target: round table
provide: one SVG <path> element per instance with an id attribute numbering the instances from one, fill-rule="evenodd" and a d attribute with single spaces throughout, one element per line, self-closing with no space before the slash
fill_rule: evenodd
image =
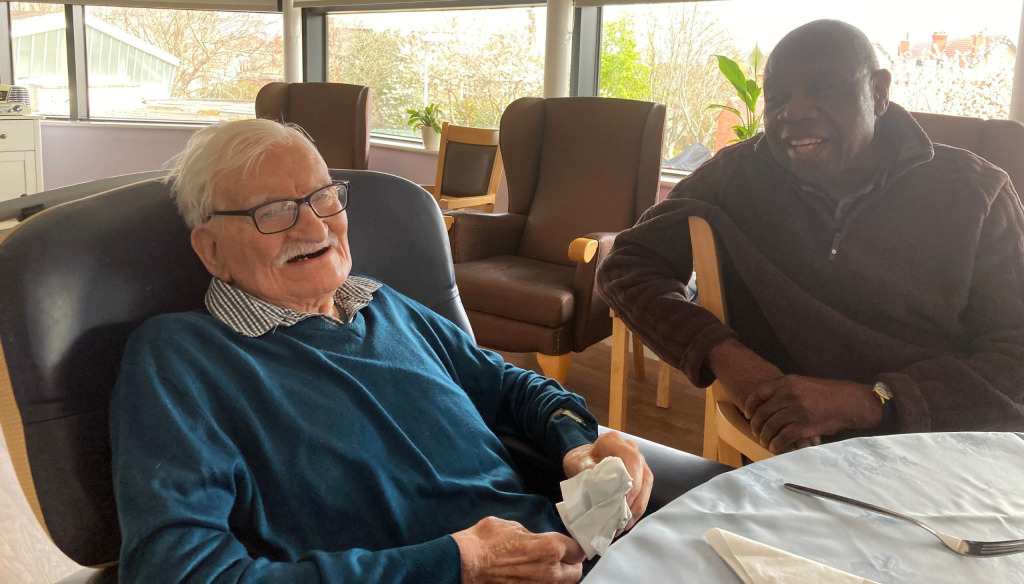
<path id="1" fill-rule="evenodd" d="M 585 580 L 585 584 L 648 582 L 738 583 L 742 582 L 704 540 L 703 533 L 714 526 L 880 583 L 969 583 L 1024 584 L 1024 553 L 996 558 L 964 557 L 950 551 L 928 532 L 905 522 L 790 491 L 782 483 L 792 482 L 872 503 L 912 516 L 950 535 L 968 539 L 1024 539 L 1024 435 L 1009 433 L 931 433 L 853 439 L 777 456 L 716 477 L 668 504 L 614 543 Z"/>

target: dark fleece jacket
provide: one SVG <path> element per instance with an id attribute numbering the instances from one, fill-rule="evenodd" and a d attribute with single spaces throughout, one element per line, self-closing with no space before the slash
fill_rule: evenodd
<path id="1" fill-rule="evenodd" d="M 651 208 L 634 227 L 621 233 L 597 276 L 601 293 L 626 324 L 655 352 L 703 388 L 714 379 L 704 360 L 715 345 L 735 336 L 786 373 L 866 383 L 882 380 L 894 390 L 901 432 L 972 430 L 1024 430 L 1024 209 L 1006 173 L 970 152 L 932 143 L 906 111 L 893 103 L 880 121 L 876 135 L 892 158 L 881 185 L 855 201 L 840 221 L 835 220 L 835 204 L 821 194 L 801 188 L 798 180 L 774 161 L 763 135 L 723 150 L 673 189 L 667 200 Z M 685 300 L 684 286 L 693 270 L 687 217 L 701 216 L 711 223 L 726 258 L 723 274 L 732 328 L 722 325 L 711 313 Z"/>

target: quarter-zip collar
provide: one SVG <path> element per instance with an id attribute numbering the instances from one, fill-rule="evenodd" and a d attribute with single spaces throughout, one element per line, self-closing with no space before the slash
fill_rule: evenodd
<path id="1" fill-rule="evenodd" d="M 756 154 L 767 160 L 772 167 L 782 174 L 798 196 L 819 211 L 823 220 L 832 227 L 833 235 L 829 251 L 829 262 L 835 261 L 840 249 L 844 228 L 852 223 L 861 210 L 871 201 L 886 194 L 889 186 L 910 169 L 934 158 L 934 145 L 920 126 L 906 110 L 897 104 L 890 103 L 887 112 L 879 119 L 875 139 L 880 141 L 889 163 L 884 166 L 861 188 L 845 195 L 838 203 L 834 203 L 828 195 L 798 177 L 780 164 L 772 154 L 763 134 L 759 136 L 754 148 Z"/>

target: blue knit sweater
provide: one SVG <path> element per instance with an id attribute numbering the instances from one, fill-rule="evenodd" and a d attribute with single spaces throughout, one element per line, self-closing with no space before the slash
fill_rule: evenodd
<path id="1" fill-rule="evenodd" d="M 350 324 L 339 326 L 314 317 L 256 338 L 244 337 L 209 315 L 194 313 L 163 315 L 147 321 L 129 340 L 111 410 L 114 482 L 123 537 L 121 582 L 227 582 L 324 583 L 363 582 L 453 583 L 461 581 L 460 552 L 450 535 L 492 515 L 518 521 L 534 532 L 565 530 L 548 500 L 527 493 L 493 427 L 515 427 L 557 461 L 571 448 L 596 439 L 596 425 L 580 397 L 562 390 L 555 382 L 504 363 L 498 355 L 475 347 L 471 338 L 444 318 L 384 286 Z M 563 417 L 549 424 L 550 413 L 565 406 L 584 416 L 587 427 Z"/>

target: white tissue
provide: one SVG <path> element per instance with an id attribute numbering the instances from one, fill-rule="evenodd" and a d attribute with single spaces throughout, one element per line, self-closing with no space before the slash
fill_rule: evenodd
<path id="1" fill-rule="evenodd" d="M 555 505 L 569 532 L 584 550 L 588 559 L 605 552 L 618 531 L 626 526 L 632 516 L 626 501 L 626 495 L 632 487 L 632 481 L 621 459 L 617 457 L 607 457 L 594 467 L 560 483 L 563 501 Z"/>

